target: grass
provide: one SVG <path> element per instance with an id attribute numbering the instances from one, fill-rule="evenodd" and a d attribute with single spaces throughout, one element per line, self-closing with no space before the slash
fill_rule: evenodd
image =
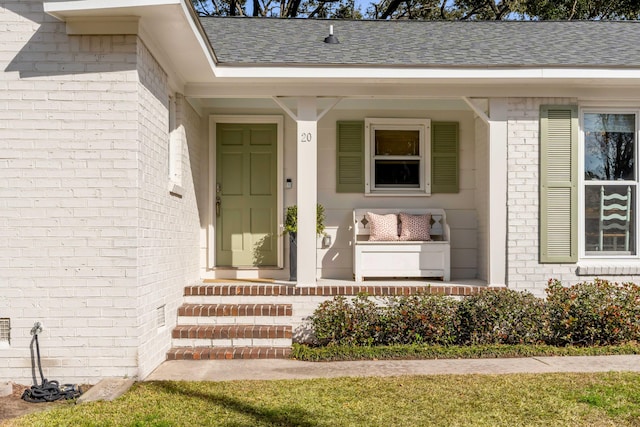
<path id="1" fill-rule="evenodd" d="M 385 378 L 350 378 L 272 381 L 200 382 L 139 382 L 125 395 L 113 402 L 98 402 L 79 405 L 61 405 L 50 411 L 26 416 L 9 422 L 9 426 L 227 426 L 291 426 L 306 427 L 339 426 L 567 426 L 640 426 L 640 373 L 599 373 L 601 374 L 485 375 L 410 376 Z"/>
<path id="2" fill-rule="evenodd" d="M 311 347 L 294 343 L 291 357 L 298 360 L 313 361 L 333 361 L 385 359 L 448 359 L 499 358 L 560 356 L 591 356 L 625 354 L 640 354 L 640 347 L 638 343 L 633 342 L 627 344 L 603 346 L 581 347 L 568 346 L 564 347 L 559 347 L 547 345 L 486 345 L 464 346 L 412 345 L 382 346 L 339 346 Z"/>

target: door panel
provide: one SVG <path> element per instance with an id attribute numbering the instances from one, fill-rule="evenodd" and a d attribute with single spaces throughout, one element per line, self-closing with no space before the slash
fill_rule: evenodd
<path id="1" fill-rule="evenodd" d="M 216 265 L 238 267 L 273 266 L 277 265 L 277 189 L 276 185 L 277 149 L 277 128 L 275 124 L 224 124 L 218 123 L 216 128 L 217 156 L 217 183 L 220 189 L 216 195 L 220 202 L 220 212 L 216 220 Z"/>
<path id="2" fill-rule="evenodd" d="M 251 173 L 250 194 L 254 196 L 272 196 L 273 189 L 271 183 L 272 179 L 271 166 L 274 157 L 269 153 L 251 153 L 251 158 L 250 165 Z"/>

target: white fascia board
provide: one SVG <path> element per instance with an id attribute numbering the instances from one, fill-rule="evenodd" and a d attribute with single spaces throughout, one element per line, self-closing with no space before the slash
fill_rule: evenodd
<path id="1" fill-rule="evenodd" d="M 76 0 L 74 1 L 50 2 L 43 3 L 44 12 L 57 18 L 64 21 L 67 17 L 77 15 L 84 15 L 89 11 L 102 11 L 107 12 L 116 9 L 128 9 L 142 7 L 169 5 L 180 4 L 181 0 L 111 0 L 107 1 L 103 0 Z"/>
<path id="2" fill-rule="evenodd" d="M 614 69 L 596 68 L 592 69 L 574 68 L 419 68 L 350 67 L 325 67 L 321 66 L 297 67 L 249 67 L 223 66 L 217 65 L 216 76 L 221 78 L 254 79 L 284 78 L 289 79 L 323 79 L 340 78 L 371 79 L 443 79 L 447 80 L 468 79 L 610 79 L 640 79 L 640 69 Z"/>

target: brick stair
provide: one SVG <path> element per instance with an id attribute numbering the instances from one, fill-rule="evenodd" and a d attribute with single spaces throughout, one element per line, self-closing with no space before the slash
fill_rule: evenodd
<path id="1" fill-rule="evenodd" d="M 167 360 L 210 360 L 233 359 L 264 359 L 287 358 L 291 352 L 292 336 L 292 327 L 289 323 L 292 313 L 292 304 L 238 303 L 197 303 L 185 302 L 178 310 L 178 323 L 172 332 L 172 347 L 167 354 Z M 185 288 L 185 298 L 190 294 Z"/>

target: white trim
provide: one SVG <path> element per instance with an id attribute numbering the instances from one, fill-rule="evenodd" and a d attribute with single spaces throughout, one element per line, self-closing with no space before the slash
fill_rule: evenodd
<path id="1" fill-rule="evenodd" d="M 328 106 L 322 111 L 317 115 L 316 121 L 318 122 L 331 110 L 343 99 L 343 97 L 339 97 L 335 99 L 335 101 Z"/>
<path id="2" fill-rule="evenodd" d="M 463 96 L 462 99 L 474 112 L 485 124 L 489 125 L 490 121 L 490 120 L 486 113 L 483 111 L 468 98 Z"/>
<path id="3" fill-rule="evenodd" d="M 365 118 L 365 139 L 364 143 L 365 175 L 365 196 L 375 195 L 378 196 L 387 196 L 391 195 L 402 196 L 431 196 L 431 120 L 427 118 Z M 399 188 L 379 189 L 373 188 L 375 180 L 373 168 L 374 158 L 374 151 L 371 147 L 372 143 L 372 134 L 377 129 L 418 130 L 420 134 L 419 153 L 420 169 L 419 188 L 403 189 Z"/>
<path id="4" fill-rule="evenodd" d="M 504 98 L 491 98 L 489 102 L 490 120 L 488 128 L 488 181 L 488 228 L 487 232 L 488 238 L 488 263 L 487 280 L 490 285 L 508 285 L 506 265 L 507 255 L 506 251 L 508 219 L 507 210 L 508 202 L 507 198 L 508 186 L 508 100 Z"/>
<path id="5" fill-rule="evenodd" d="M 640 258 L 640 251 L 638 247 L 640 212 L 637 208 L 640 204 L 637 199 L 640 192 L 640 168 L 638 164 L 640 159 L 640 108 L 636 103 L 635 108 L 627 104 L 623 105 L 598 107 L 594 102 L 579 106 L 578 158 L 578 176 L 578 223 L 579 263 L 590 268 L 594 265 L 615 261 L 623 262 L 637 262 Z M 636 181 L 597 181 L 603 185 L 634 185 L 636 201 L 632 198 L 635 226 L 635 232 L 633 239 L 636 254 L 632 255 L 622 255 L 618 253 L 608 255 L 604 253 L 600 255 L 587 255 L 585 244 L 585 207 L 584 209 L 586 180 L 584 178 L 585 156 L 584 113 L 635 114 L 635 173 Z"/>
<path id="6" fill-rule="evenodd" d="M 312 66 L 299 66 L 289 67 L 261 65 L 261 66 L 250 65 L 232 66 L 217 66 L 215 72 L 217 77 L 222 78 L 244 79 L 249 78 L 270 79 L 283 78 L 295 80 L 306 79 L 320 79 L 325 80 L 339 78 L 362 79 L 435 79 L 453 80 L 470 79 L 477 81 L 487 80 L 522 79 L 548 80 L 553 79 L 603 79 L 607 80 L 630 79 L 636 81 L 640 79 L 639 70 L 635 68 L 620 69 L 612 68 L 530 68 L 516 67 L 512 68 L 462 67 L 449 68 L 443 67 L 438 68 L 426 67 L 396 67 L 392 68 L 378 67 Z"/>
<path id="7" fill-rule="evenodd" d="M 90 10 L 106 10 L 122 8 L 143 7 L 149 7 L 167 5 L 176 5 L 181 3 L 181 0 L 111 0 L 107 1 L 101 0 L 76 0 L 72 1 L 52 2 L 43 3 L 43 11 L 61 20 L 65 20 L 65 17 L 74 13 L 81 13 Z"/>
<path id="8" fill-rule="evenodd" d="M 284 117 L 279 115 L 210 115 L 209 122 L 209 172 L 207 190 L 207 269 L 215 269 L 215 211 L 214 207 L 216 176 L 216 123 L 240 123 L 275 124 L 277 128 L 277 163 L 276 167 L 277 173 L 276 179 L 277 197 L 277 217 L 278 221 L 277 228 L 278 235 L 277 240 L 277 268 L 283 268 L 283 238 L 282 233 L 283 225 L 280 221 L 283 217 L 283 188 L 284 184 L 283 173 L 284 133 Z"/>
<path id="9" fill-rule="evenodd" d="M 275 96 L 270 97 L 282 108 L 289 116 L 291 118 L 295 121 L 298 121 L 298 117 L 297 114 L 292 111 L 285 103 L 281 101 L 279 97 Z"/>

